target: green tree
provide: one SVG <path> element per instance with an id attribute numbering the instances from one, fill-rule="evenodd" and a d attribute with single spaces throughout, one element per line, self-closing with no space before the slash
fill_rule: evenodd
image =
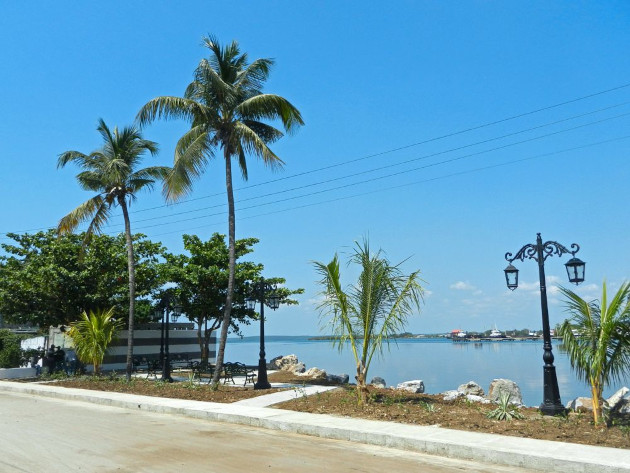
<path id="1" fill-rule="evenodd" d="M 94 233 L 98 233 L 109 219 L 111 208 L 120 205 L 124 220 L 127 249 L 129 291 L 128 344 L 126 378 L 130 381 L 133 364 L 133 346 L 135 287 L 135 268 L 134 251 L 128 209 L 128 203 L 136 198 L 136 193 L 145 188 L 151 188 L 156 180 L 163 180 L 168 174 L 171 168 L 160 166 L 138 169 L 141 160 L 146 152 L 156 155 L 158 150 L 157 143 L 143 139 L 138 129 L 131 127 L 124 127 L 120 132 L 116 126 L 111 132 L 102 118 L 97 129 L 102 137 L 104 144 L 102 148 L 87 155 L 77 151 L 66 151 L 59 156 L 58 167 L 63 167 L 71 161 L 84 170 L 76 176 L 81 188 L 98 193 L 61 219 L 57 230 L 61 234 L 74 231 L 80 223 L 90 221 L 86 234 L 87 239 Z"/>
<path id="2" fill-rule="evenodd" d="M 20 366 L 23 360 L 20 337 L 16 335 L 7 329 L 0 329 L 0 368 L 15 368 Z"/>
<path id="3" fill-rule="evenodd" d="M 184 247 L 189 254 L 165 255 L 166 262 L 163 267 L 165 272 L 164 279 L 175 284 L 178 299 L 181 303 L 186 317 L 197 324 L 202 361 L 207 363 L 209 338 L 213 332 L 222 326 L 228 283 L 229 251 L 225 241 L 225 236 L 215 232 L 208 241 L 202 241 L 197 235 L 183 235 Z M 264 265 L 238 260 L 253 251 L 253 245 L 259 242 L 255 237 L 237 240 L 235 246 L 237 262 L 235 269 L 235 279 L 232 314 L 229 329 L 234 333 L 239 333 L 239 325 L 244 324 L 248 325 L 252 319 L 257 319 L 256 313 L 246 308 L 245 300 L 248 295 L 248 282 L 259 280 Z M 293 290 L 283 287 L 279 291 L 282 304 L 298 304 L 289 296 L 302 293 L 303 289 Z M 270 278 L 271 283 L 283 284 L 285 280 L 281 278 Z"/>
<path id="4" fill-rule="evenodd" d="M 601 300 L 588 302 L 570 290 L 563 287 L 559 288 L 565 299 L 566 310 L 573 316 L 563 322 L 558 331 L 558 335 L 562 338 L 562 349 L 566 350 L 572 367 L 580 379 L 589 383 L 591 388 L 594 420 L 596 424 L 600 422 L 603 402 L 602 390 L 612 382 L 618 381 L 630 373 L 630 282 L 624 282 L 612 299 L 608 300 L 606 282 L 603 282 Z"/>
<path id="5" fill-rule="evenodd" d="M 129 297 L 127 271 L 127 256 L 125 236 L 93 235 L 88 247 L 83 248 L 84 234 L 68 234 L 57 237 L 53 230 L 34 234 L 8 234 L 14 243 L 0 245 L 5 252 L 0 258 L 0 312 L 8 323 L 33 325 L 41 328 L 68 324 L 79 319 L 83 310 L 92 310 L 102 307 L 115 307 L 115 314 L 124 314 L 129 306 Z M 136 297 L 140 298 L 136 312 L 148 315 L 151 306 L 149 298 L 163 283 L 159 271 L 159 259 L 164 250 L 161 244 L 153 242 L 138 234 L 133 236 L 136 264 Z"/>
<path id="6" fill-rule="evenodd" d="M 420 284 L 419 271 L 412 272 L 409 276 L 403 274 L 400 265 L 392 265 L 380 250 L 371 254 L 368 243 L 365 239 L 362 244 L 357 242 L 348 262 L 356 264 L 362 269 L 357 282 L 346 289 L 342 288 L 339 258 L 337 253 L 329 264 L 314 262 L 315 268 L 322 278 L 319 283 L 323 288 L 322 292 L 323 300 L 320 306 L 321 316 L 327 320 L 334 337 L 333 342 L 341 352 L 348 341 L 357 365 L 357 393 L 359 404 L 365 403 L 367 391 L 366 382 L 368 370 L 374 353 L 383 353 L 383 343 L 389 344 L 389 339 L 404 330 L 408 317 L 420 309 L 423 291 Z"/>
<path id="7" fill-rule="evenodd" d="M 103 359 L 111 342 L 123 325 L 122 321 L 115 320 L 114 315 L 114 308 L 107 310 L 98 310 L 87 312 L 83 312 L 79 321 L 72 323 L 67 333 L 71 339 L 78 358 L 84 364 L 91 363 L 94 368 L 94 374 L 99 375 Z"/>
<path id="8" fill-rule="evenodd" d="M 171 119 L 184 119 L 190 121 L 192 127 L 178 141 L 175 151 L 173 171 L 165 182 L 165 193 L 168 200 L 176 200 L 188 194 L 192 189 L 192 183 L 203 171 L 210 159 L 214 157 L 216 148 L 220 149 L 224 158 L 228 209 L 229 264 L 228 284 L 217 360 L 217 369 L 213 378 L 214 386 L 218 383 L 220 368 L 223 361 L 233 302 L 236 263 L 234 194 L 232 180 L 232 159 L 237 159 L 243 178 L 247 179 L 246 154 L 253 154 L 271 168 L 278 168 L 284 163 L 268 146 L 284 136 L 281 131 L 262 120 L 279 120 L 285 131 L 290 132 L 304 124 L 300 112 L 286 99 L 278 95 L 262 93 L 263 87 L 274 61 L 270 59 L 258 59 L 248 64 L 247 54 L 241 52 L 236 40 L 223 48 L 213 36 L 203 38 L 203 44 L 210 50 L 210 58 L 201 60 L 194 73 L 194 79 L 188 86 L 183 97 L 162 96 L 150 101 L 139 111 L 137 119 L 144 125 L 158 118 Z"/>

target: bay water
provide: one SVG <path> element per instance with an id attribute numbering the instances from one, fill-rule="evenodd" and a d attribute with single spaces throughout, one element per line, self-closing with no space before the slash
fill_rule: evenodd
<path id="1" fill-rule="evenodd" d="M 420 379 L 425 383 L 425 393 L 434 394 L 457 388 L 461 384 L 474 380 L 487 392 L 491 381 L 496 378 L 507 378 L 517 383 L 522 391 L 523 403 L 528 406 L 539 406 L 543 399 L 543 340 L 526 341 L 456 342 L 442 338 L 414 338 L 393 340 L 380 358 L 376 353 L 368 371 L 368 381 L 377 376 L 382 377 L 390 387 L 404 381 Z M 356 372 L 354 359 L 348 344 L 341 353 L 329 340 L 316 340 L 308 336 L 265 336 L 266 361 L 293 353 L 307 368 L 318 367 L 330 374 L 348 374 L 352 383 Z M 553 351 L 561 399 L 564 404 L 578 396 L 590 397 L 590 389 L 586 383 L 579 381 L 572 370 L 567 356 L 558 349 L 558 341 L 553 341 Z M 248 365 L 257 365 L 259 357 L 259 337 L 228 338 L 225 360 L 242 362 Z M 630 386 L 630 379 L 625 379 L 603 391 L 607 398 L 622 386 Z"/>

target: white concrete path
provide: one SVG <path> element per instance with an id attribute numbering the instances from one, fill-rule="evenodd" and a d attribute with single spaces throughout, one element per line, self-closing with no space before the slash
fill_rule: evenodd
<path id="1" fill-rule="evenodd" d="M 447 457 L 544 471 L 574 473 L 613 473 L 630 472 L 630 450 L 608 448 L 453 430 L 430 426 L 417 426 L 404 424 L 307 413 L 247 405 L 241 403 L 225 404 L 141 396 L 120 393 L 100 392 L 66 388 L 49 385 L 0 381 L 0 391 L 25 393 L 68 400 L 82 401 L 131 409 L 165 413 L 252 426 L 367 444 L 408 450 Z"/>

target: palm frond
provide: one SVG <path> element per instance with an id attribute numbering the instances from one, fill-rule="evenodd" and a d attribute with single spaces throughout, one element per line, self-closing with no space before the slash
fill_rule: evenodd
<path id="1" fill-rule="evenodd" d="M 93 229 L 98 231 L 103 223 L 103 216 L 108 215 L 106 209 L 110 206 L 103 197 L 103 196 L 99 194 L 84 202 L 61 219 L 56 230 L 60 234 L 71 233 L 76 229 L 78 225 L 90 219 L 98 220 L 97 225 L 90 225 Z"/>
<path id="2" fill-rule="evenodd" d="M 209 143 L 210 136 L 202 125 L 192 128 L 181 137 L 176 146 L 174 164 L 172 170 L 164 181 L 164 187 L 163 192 L 167 200 L 176 200 L 191 192 L 193 180 L 202 174 L 208 158 L 212 156 L 212 148 Z"/>
<path id="3" fill-rule="evenodd" d="M 159 118 L 166 119 L 182 119 L 191 121 L 197 116 L 203 114 L 203 110 L 198 102 L 184 98 L 168 96 L 163 96 L 151 100 L 141 108 L 136 117 L 136 119 L 141 126 L 143 126 Z"/>
<path id="4" fill-rule="evenodd" d="M 297 130 L 298 127 L 304 125 L 300 111 L 286 99 L 280 96 L 273 94 L 260 94 L 247 99 L 237 106 L 238 113 L 244 118 L 256 120 L 263 119 L 280 119 L 286 131 L 290 134 Z"/>
<path id="5" fill-rule="evenodd" d="M 234 133 L 242 147 L 243 151 L 250 153 L 261 158 L 266 165 L 273 169 L 277 169 L 282 167 L 284 163 L 267 145 L 261 138 L 261 137 L 243 123 L 237 121 L 234 125 Z"/>

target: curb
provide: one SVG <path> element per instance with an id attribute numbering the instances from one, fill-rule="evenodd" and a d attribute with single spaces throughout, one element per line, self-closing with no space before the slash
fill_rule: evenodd
<path id="1" fill-rule="evenodd" d="M 166 414 L 172 414 L 221 422 L 226 422 L 281 431 L 413 451 L 446 457 L 536 470 L 573 473 L 613 473 L 630 472 L 630 450 L 618 449 L 453 430 L 432 426 L 417 426 L 390 422 L 338 417 L 328 415 L 304 413 L 271 408 L 152 397 L 110 392 L 101 392 L 51 386 L 0 381 L 0 391 L 50 397 L 65 400 L 86 402 L 115 407 Z"/>

